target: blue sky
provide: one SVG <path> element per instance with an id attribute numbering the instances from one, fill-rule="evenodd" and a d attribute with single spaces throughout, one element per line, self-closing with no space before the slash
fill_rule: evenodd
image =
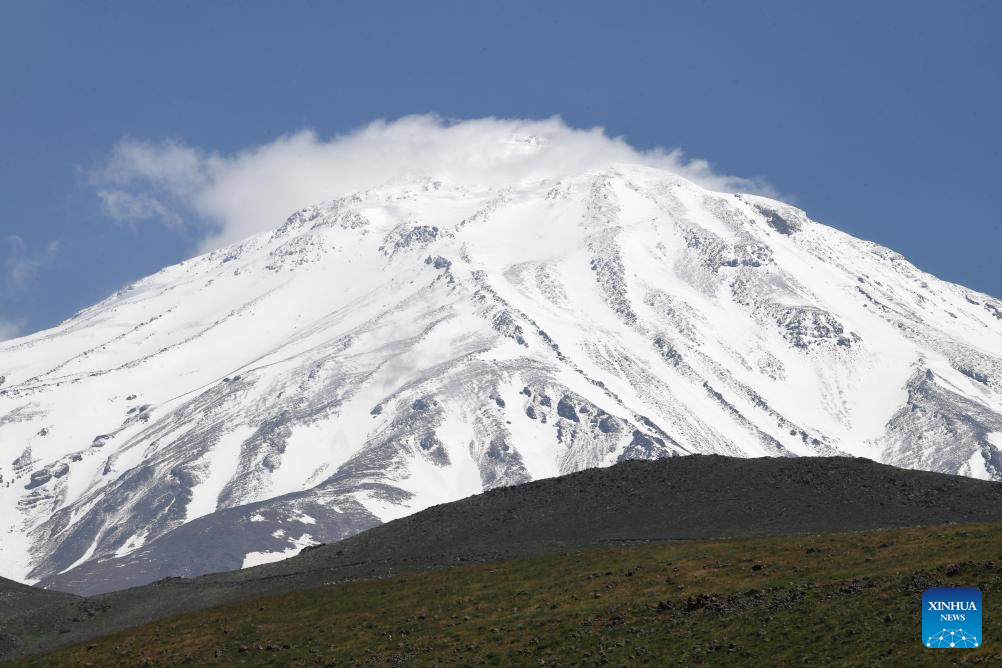
<path id="1" fill-rule="evenodd" d="M 181 206 L 169 216 L 116 216 L 99 194 L 107 185 L 108 166 L 124 146 L 154 147 L 158 160 L 171 145 L 202 161 L 276 143 L 283 136 L 313 128 L 319 143 L 374 121 L 430 112 L 449 119 L 495 117 L 539 119 L 560 115 L 571 128 L 602 127 L 641 150 L 661 146 L 711 161 L 716 174 L 760 177 L 820 221 L 896 249 L 924 270 L 1002 298 L 1000 180 L 1002 176 L 1002 46 L 1002 3 L 996 2 L 616 2 L 275 2 L 7 2 L 0 9 L 0 335 L 49 327 L 128 282 L 196 253 L 219 228 L 204 206 Z"/>

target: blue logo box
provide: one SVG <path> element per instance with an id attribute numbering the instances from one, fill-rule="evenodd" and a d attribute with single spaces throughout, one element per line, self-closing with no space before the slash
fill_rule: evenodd
<path id="1" fill-rule="evenodd" d="M 928 648 L 962 649 L 979 647 L 982 643 L 982 593 L 976 588 L 931 588 L 924 591 L 922 603 L 922 644 Z"/>

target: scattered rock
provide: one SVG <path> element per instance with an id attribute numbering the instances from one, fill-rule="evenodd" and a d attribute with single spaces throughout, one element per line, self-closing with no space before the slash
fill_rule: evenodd
<path id="1" fill-rule="evenodd" d="M 428 256 L 425 260 L 425 264 L 431 264 L 436 269 L 447 269 L 451 267 L 451 261 L 443 257 L 439 256 L 434 257 Z"/>

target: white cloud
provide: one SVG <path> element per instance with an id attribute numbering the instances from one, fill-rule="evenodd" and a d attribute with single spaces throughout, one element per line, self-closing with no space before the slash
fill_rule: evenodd
<path id="1" fill-rule="evenodd" d="M 6 285 L 8 289 L 22 289 L 44 267 L 54 259 L 59 251 L 61 243 L 57 240 L 49 242 L 42 251 L 30 252 L 22 238 L 16 235 L 7 236 L 8 250 L 4 263 Z"/>
<path id="2" fill-rule="evenodd" d="M 156 197 L 147 193 L 133 193 L 123 190 L 115 190 L 101 189 L 97 193 L 102 202 L 105 210 L 114 220 L 130 224 L 148 220 L 154 220 L 172 228 L 179 228 L 183 226 L 183 220 L 179 213 L 175 211 Z"/>
<path id="3" fill-rule="evenodd" d="M 22 320 L 11 320 L 0 316 L 0 342 L 15 338 L 23 332 L 25 322 Z"/>
<path id="4" fill-rule="evenodd" d="M 280 225 L 290 213 L 310 204 L 409 177 L 434 177 L 462 184 L 494 185 L 574 174 L 618 162 L 646 164 L 667 169 L 715 190 L 772 193 L 763 181 L 716 174 L 705 160 L 687 160 L 679 149 L 639 150 L 599 128 L 575 129 L 556 117 L 543 120 L 518 120 L 489 118 L 451 122 L 432 115 L 417 115 L 390 121 L 379 121 L 325 141 L 309 129 L 230 155 L 211 153 L 173 141 L 154 143 L 125 139 L 115 147 L 106 165 L 92 178 L 108 214 L 120 221 L 154 220 L 177 227 L 187 218 L 207 227 L 203 250 L 214 248 Z"/>
<path id="5" fill-rule="evenodd" d="M 38 250 L 32 250 L 20 236 L 10 235 L 5 238 L 0 238 L 0 304 L 6 312 L 0 312 L 0 342 L 22 335 L 27 324 L 27 319 L 11 315 L 10 306 L 18 301 L 25 294 L 29 294 L 34 280 L 40 271 L 55 259 L 60 250 L 60 244 L 58 240 L 51 241 Z M 5 242 L 6 250 L 2 250 Z"/>

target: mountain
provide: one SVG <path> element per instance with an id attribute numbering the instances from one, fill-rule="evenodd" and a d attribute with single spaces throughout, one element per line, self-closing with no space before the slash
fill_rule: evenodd
<path id="1" fill-rule="evenodd" d="M 900 466 L 999 480 L 1002 469 L 1002 302 L 924 274 L 892 251 L 813 222 L 800 210 L 768 198 L 711 192 L 666 171 L 631 165 L 615 165 L 564 179 L 479 189 L 426 179 L 392 184 L 300 210 L 275 230 L 171 267 L 137 282 L 50 330 L 0 344 L 0 476 L 0 576 L 74 590 L 103 564 L 120 566 L 108 587 L 272 562 L 428 507 L 490 489 L 623 461 L 699 453 L 753 456 L 854 455 Z"/>
<path id="2" fill-rule="evenodd" d="M 941 525 L 927 532 L 926 548 L 942 538 L 943 523 L 1002 522 L 1002 484 L 963 477 L 900 469 L 865 460 L 836 457 L 792 458 L 740 458 L 696 455 L 650 461 L 630 461 L 553 478 L 499 488 L 386 523 L 334 544 L 313 547 L 292 558 L 232 572 L 204 575 L 195 579 L 167 578 L 148 585 L 82 598 L 21 585 L 35 595 L 13 613 L 0 609 L 0 638 L 6 637 L 8 649 L 0 658 L 78 643 L 128 627 L 226 603 L 312 589 L 325 585 L 486 562 L 498 563 L 545 554 L 576 552 L 585 548 L 679 540 L 857 531 L 885 528 Z M 137 582 L 149 576 L 141 560 L 131 556 L 89 563 L 76 569 L 79 583 L 61 579 L 58 584 L 76 586 L 81 593 L 101 592 L 121 582 L 123 570 Z M 956 545 L 951 542 L 941 558 L 957 560 Z M 330 590 L 325 597 L 338 600 L 341 590 Z M 803 539 L 797 552 L 803 557 Z"/>

